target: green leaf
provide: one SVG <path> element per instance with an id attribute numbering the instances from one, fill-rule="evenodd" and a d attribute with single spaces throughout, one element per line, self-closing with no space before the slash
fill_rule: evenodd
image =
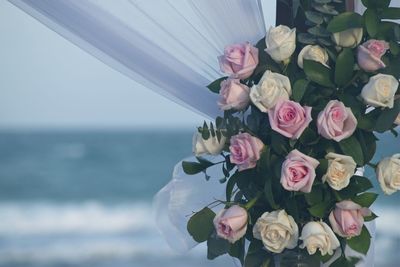
<path id="1" fill-rule="evenodd" d="M 228 253 L 231 257 L 235 257 L 235 258 L 239 259 L 242 265 L 244 264 L 245 246 L 245 239 L 243 238 L 231 245 L 231 246 Z"/>
<path id="2" fill-rule="evenodd" d="M 326 200 L 324 201 L 319 203 L 309 208 L 308 209 L 311 215 L 312 215 L 319 218 L 324 218 L 325 214 L 329 212 L 330 210 L 330 208 L 333 204 L 333 200 Z"/>
<path id="3" fill-rule="evenodd" d="M 298 80 L 294 83 L 292 95 L 293 100 L 297 102 L 300 102 L 304 95 L 307 89 L 309 83 L 308 81 L 304 79 L 299 79 L 301 80 Z"/>
<path id="4" fill-rule="evenodd" d="M 362 0 L 363 5 L 368 8 L 385 8 L 389 6 L 391 0 Z"/>
<path id="5" fill-rule="evenodd" d="M 327 30 L 333 33 L 344 31 L 353 28 L 359 28 L 363 27 L 363 20 L 362 16 L 356 13 L 352 12 L 344 12 L 337 16 L 332 19 L 329 23 L 327 27 Z"/>
<path id="6" fill-rule="evenodd" d="M 361 194 L 352 198 L 353 201 L 363 207 L 370 207 L 374 202 L 377 199 L 378 195 L 378 194 L 370 192 L 366 192 L 366 193 Z"/>
<path id="7" fill-rule="evenodd" d="M 230 243 L 225 239 L 220 238 L 215 234 L 214 234 L 208 238 L 207 243 L 208 250 L 207 257 L 208 259 L 212 260 L 224 254 L 229 252 L 230 247 Z"/>
<path id="8" fill-rule="evenodd" d="M 361 233 L 359 236 L 353 237 L 347 240 L 347 245 L 354 250 L 363 254 L 366 255 L 369 249 L 371 241 L 371 237 L 369 232 L 365 226 L 363 226 Z"/>
<path id="9" fill-rule="evenodd" d="M 270 175 L 269 174 L 266 178 L 264 189 L 264 194 L 268 202 L 273 209 L 278 209 L 279 206 L 277 204 L 274 199 L 274 196 L 272 188 L 272 176 Z"/>
<path id="10" fill-rule="evenodd" d="M 379 20 L 375 10 L 371 9 L 367 9 L 364 13 L 363 17 L 364 15 L 365 24 L 368 34 L 373 38 L 375 37 L 378 31 Z"/>
<path id="11" fill-rule="evenodd" d="M 312 35 L 308 33 L 299 33 L 297 36 L 297 38 L 300 43 L 307 44 L 315 44 L 315 43 L 317 39 Z"/>
<path id="12" fill-rule="evenodd" d="M 221 88 L 220 85 L 222 81 L 227 79 L 229 77 L 223 77 L 221 78 L 220 78 L 212 82 L 208 85 L 207 86 L 207 87 L 210 91 L 214 93 L 219 94 L 220 88 Z"/>
<path id="13" fill-rule="evenodd" d="M 230 177 L 226 186 L 226 200 L 229 201 L 230 201 L 232 196 L 232 192 L 234 188 L 235 185 L 239 179 L 243 179 L 246 174 L 245 172 L 241 172 L 237 171 Z"/>
<path id="14" fill-rule="evenodd" d="M 391 109 L 387 108 L 382 110 L 376 122 L 374 130 L 380 133 L 382 133 L 392 128 L 393 125 L 396 118 L 400 112 L 400 99 L 397 99 L 394 103 L 394 107 Z"/>
<path id="15" fill-rule="evenodd" d="M 370 162 L 375 154 L 376 150 L 376 140 L 375 135 L 371 132 L 369 132 L 360 130 L 356 132 L 363 152 L 364 158 L 364 163 L 366 163 Z"/>
<path id="16" fill-rule="evenodd" d="M 344 86 L 345 85 L 351 80 L 353 76 L 354 60 L 354 56 L 352 50 L 349 48 L 344 48 L 340 54 L 338 55 L 335 68 L 335 83 L 340 86 Z"/>
<path id="17" fill-rule="evenodd" d="M 317 204 L 322 202 L 323 200 L 323 191 L 321 187 L 315 187 L 315 185 L 312 189 L 312 190 L 310 193 L 304 194 L 307 204 L 311 205 L 309 206 L 314 206 Z"/>
<path id="18" fill-rule="evenodd" d="M 391 53 L 395 56 L 399 55 L 400 51 L 400 47 L 398 43 L 391 40 L 389 44 L 390 44 L 390 49 Z"/>
<path id="19" fill-rule="evenodd" d="M 354 135 L 350 137 L 339 142 L 339 145 L 342 151 L 345 155 L 351 156 L 354 160 L 359 166 L 363 166 L 364 164 L 364 158 L 362 149 L 360 144 L 357 138 Z"/>
<path id="20" fill-rule="evenodd" d="M 193 175 L 201 172 L 205 170 L 209 167 L 215 164 L 211 163 L 213 162 L 204 163 L 206 162 L 201 163 L 197 162 L 193 162 L 183 161 L 182 163 L 182 167 L 184 172 L 189 175 Z"/>
<path id="21" fill-rule="evenodd" d="M 324 20 L 323 21 L 323 16 L 319 13 L 312 11 L 306 11 L 305 14 L 306 18 L 310 21 L 316 24 L 322 24 Z"/>
<path id="22" fill-rule="evenodd" d="M 281 155 L 285 156 L 289 153 L 288 148 L 288 143 L 287 138 L 278 133 L 273 131 L 272 133 L 271 131 L 271 146 L 275 153 L 279 154 L 277 155 Z"/>
<path id="23" fill-rule="evenodd" d="M 400 8 L 398 7 L 390 7 L 383 9 L 383 11 L 381 13 L 381 17 L 384 19 L 400 19 Z"/>
<path id="24" fill-rule="evenodd" d="M 203 125 L 201 135 L 202 133 L 202 137 L 204 140 L 208 140 L 210 136 L 210 131 L 206 122 L 205 123 L 205 120 Z"/>
<path id="25" fill-rule="evenodd" d="M 315 36 L 322 37 L 330 37 L 331 34 L 324 28 L 318 25 L 314 27 L 308 29 L 307 32 Z"/>
<path id="26" fill-rule="evenodd" d="M 210 209 L 206 207 L 200 211 L 194 214 L 189 220 L 187 225 L 187 229 L 190 234 L 196 242 L 200 243 L 206 241 L 214 230 L 213 220 L 216 214 Z"/>
<path id="27" fill-rule="evenodd" d="M 273 261 L 272 255 L 267 252 L 267 251 L 263 249 L 263 245 L 261 241 L 255 239 L 250 243 L 249 247 L 248 252 L 245 258 L 244 267 L 270 267 L 274 266 L 268 263 Z"/>
<path id="28" fill-rule="evenodd" d="M 371 221 L 377 218 L 378 216 L 374 213 L 372 211 L 370 216 L 368 216 L 364 217 L 364 221 L 366 222 Z"/>
<path id="29" fill-rule="evenodd" d="M 341 199 L 348 199 L 356 196 L 356 195 L 372 188 L 373 186 L 371 182 L 368 178 L 360 176 L 353 176 L 350 180 L 350 184 L 345 188 L 337 192 Z"/>
<path id="30" fill-rule="evenodd" d="M 320 63 L 315 61 L 309 60 L 304 60 L 303 64 L 304 70 L 307 76 L 310 80 L 319 84 L 323 86 L 330 87 L 335 87 L 331 79 L 331 70 Z"/>

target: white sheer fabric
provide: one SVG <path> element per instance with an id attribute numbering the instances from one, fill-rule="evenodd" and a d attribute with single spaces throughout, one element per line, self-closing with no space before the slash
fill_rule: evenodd
<path id="1" fill-rule="evenodd" d="M 264 18 L 261 11 L 261 0 L 248 1 L 236 0 L 151 0 L 124 0 L 118 1 L 92 0 L 8 0 L 52 29 L 110 66 L 127 75 L 136 81 L 180 104 L 204 115 L 215 117 L 219 112 L 215 103 L 217 98 L 205 88 L 208 83 L 221 75 L 216 58 L 223 52 L 224 46 L 231 43 L 248 41 L 255 42 L 265 35 Z M 272 12 L 266 16 L 268 25 L 273 24 L 275 19 L 275 0 L 264 6 Z"/>
<path id="2" fill-rule="evenodd" d="M 219 112 L 216 105 L 216 98 L 205 87 L 209 82 L 221 76 L 216 58 L 221 54 L 225 45 L 236 42 L 250 41 L 254 43 L 265 35 L 266 28 L 275 23 L 275 1 L 267 0 L 151 0 L 123 0 L 117 1 L 93 0 L 8 0 L 55 31 L 107 64 L 145 86 L 194 111 L 210 117 L 215 117 Z M 180 162 L 174 169 L 173 180 L 155 196 L 155 206 L 157 221 L 163 234 L 171 246 L 182 253 L 195 245 L 186 230 L 186 223 L 192 211 L 196 211 L 213 201 L 215 197 L 222 196 L 226 185 L 220 185 L 216 176 L 207 183 L 202 175 L 188 176 L 183 173 Z M 359 266 L 373 266 L 373 245 L 367 257 Z M 356 10 L 361 11 L 360 1 L 356 1 Z M 394 0 L 392 6 L 400 6 L 400 0 Z M 371 234 L 375 233 L 375 225 L 371 224 Z"/>
<path id="3" fill-rule="evenodd" d="M 211 176 L 210 180 L 206 181 L 204 173 L 189 176 L 185 174 L 182 168 L 182 162 L 179 162 L 174 168 L 172 180 L 162 189 L 157 194 L 154 199 L 154 210 L 157 224 L 163 236 L 171 247 L 178 252 L 183 253 L 197 245 L 187 231 L 187 223 L 192 213 L 200 210 L 211 203 L 216 199 L 225 200 L 225 184 L 221 184 L 219 180 L 223 175 L 220 164 L 207 169 L 207 174 Z M 224 159 L 222 157 L 207 158 L 215 163 Z M 191 157 L 184 160 L 187 161 L 196 161 L 195 157 Z M 216 210 L 223 208 L 220 204 Z"/>

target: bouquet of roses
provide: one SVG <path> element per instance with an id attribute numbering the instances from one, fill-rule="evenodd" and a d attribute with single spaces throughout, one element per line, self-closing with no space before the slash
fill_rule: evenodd
<path id="1" fill-rule="evenodd" d="M 363 0 L 366 10 L 363 15 L 346 11 L 341 0 L 305 0 L 293 5 L 294 23 L 270 28 L 265 37 L 254 46 L 249 43 L 229 45 L 218 59 L 222 71 L 228 75 L 211 83 L 208 88 L 221 96 L 217 104 L 225 112 L 212 123 L 199 127 L 194 137 L 194 151 L 198 162 L 182 162 L 186 174 L 205 173 L 206 179 L 210 179 L 206 168 L 220 164 L 224 175 L 219 181 L 226 184 L 226 199 L 215 201 L 203 209 L 193 213 L 186 227 L 196 242 L 207 242 L 209 260 L 226 253 L 239 259 L 245 267 L 273 266 L 279 262 L 281 266 L 293 266 L 303 261 L 306 266 L 317 266 L 330 260 L 332 266 L 354 266 L 359 259 L 345 254 L 346 246 L 364 255 L 368 252 L 371 236 L 364 223 L 377 217 L 369 208 L 378 195 L 367 191 L 373 187 L 371 181 L 356 169 L 365 166 L 374 168 L 383 193 L 391 194 L 400 189 L 400 153 L 386 158 L 377 164 L 371 162 L 375 153 L 377 139 L 373 132 L 398 134 L 394 129 L 399 122 L 400 102 L 399 96 L 400 60 L 400 26 L 390 19 L 400 19 L 400 8 L 389 7 L 390 0 Z M 213 210 L 219 204 L 224 205 L 216 214 Z M 216 155 L 223 160 L 216 161 L 208 155 Z M 331 259 L 336 252 L 335 260 Z"/>

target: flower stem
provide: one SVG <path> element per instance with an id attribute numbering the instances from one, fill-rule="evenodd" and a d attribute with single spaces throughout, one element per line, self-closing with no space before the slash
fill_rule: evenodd
<path id="1" fill-rule="evenodd" d="M 244 207 L 247 211 L 248 210 L 254 206 L 258 200 L 262 195 L 262 192 L 258 192 L 256 196 L 248 202 L 246 203 L 248 204 L 244 205 Z"/>

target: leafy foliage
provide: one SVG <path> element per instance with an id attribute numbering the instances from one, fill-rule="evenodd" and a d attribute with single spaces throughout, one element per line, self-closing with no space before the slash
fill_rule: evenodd
<path id="1" fill-rule="evenodd" d="M 296 50 L 288 62 L 277 63 L 265 52 L 266 42 L 264 37 L 255 45 L 258 50 L 258 64 L 252 75 L 240 82 L 249 87 L 256 85 L 267 70 L 287 76 L 290 80 L 292 92 L 289 99 L 312 108 L 312 121 L 299 138 L 291 140 L 272 129 L 267 113 L 261 112 L 253 103 L 241 111 L 229 110 L 209 124 L 205 123 L 198 130 L 204 140 L 215 137 L 220 141 L 223 135 L 227 140 L 221 156 L 224 160 L 216 163 L 197 156 L 197 162 L 182 162 L 183 171 L 188 174 L 206 173 L 209 167 L 221 164 L 224 177 L 219 180 L 226 183 L 225 201 L 221 200 L 215 201 L 227 208 L 235 204 L 247 209 L 249 215 L 247 233 L 242 239 L 232 244 L 217 236 L 212 222 L 216 214 L 207 207 L 191 216 L 188 225 L 188 231 L 197 242 L 207 242 L 209 260 L 227 253 L 239 259 L 244 267 L 275 266 L 273 254 L 264 248 L 263 243 L 252 236 L 252 228 L 259 217 L 265 212 L 283 209 L 293 218 L 300 228 L 310 221 L 323 221 L 329 223 L 328 217 L 338 201 L 350 200 L 368 209 L 379 195 L 368 191 L 373 187 L 370 178 L 356 175 L 352 176 L 347 187 L 336 191 L 321 179 L 328 171 L 329 162 L 325 157 L 330 152 L 351 156 L 359 167 L 367 165 L 375 166 L 371 161 L 376 152 L 377 140 L 374 132 L 394 131 L 394 122 L 400 111 L 400 98 L 395 101 L 393 108 L 376 108 L 371 110 L 360 98 L 361 91 L 371 76 L 381 73 L 400 78 L 400 27 L 398 23 L 385 19 L 400 19 L 399 8 L 389 7 L 390 0 L 361 0 L 367 8 L 362 16 L 353 12 L 345 12 L 345 2 L 340 0 L 294 0 L 290 10 L 293 15 L 291 22 L 297 29 L 297 37 Z M 382 58 L 387 67 L 373 72 L 367 72 L 361 69 L 357 61 L 357 48 L 338 47 L 332 40 L 332 35 L 353 28 L 364 28 L 362 43 L 373 38 L 387 41 L 390 45 L 390 49 Z M 283 163 L 290 152 L 295 149 L 319 161 L 316 171 L 316 176 L 310 193 L 286 191 L 280 182 Z M 318 116 L 330 100 L 339 100 L 352 111 L 357 120 L 357 128 L 351 136 L 338 142 L 322 137 L 319 132 L 316 123 Z M 261 152 L 255 168 L 238 171 L 230 160 L 229 151 L 230 137 L 245 132 L 260 139 L 265 146 Z M 297 55 L 307 45 L 318 45 L 327 52 L 329 59 L 326 65 L 311 59 L 304 59 L 302 69 L 297 64 Z M 371 236 L 364 226 L 360 235 L 349 239 L 339 238 L 342 244 L 342 249 L 346 245 L 359 252 L 364 254 L 369 250 Z M 339 257 L 332 263 L 331 267 L 345 266 L 353 267 L 359 259 L 348 257 L 341 252 Z M 222 77 L 206 86 L 214 93 L 219 93 L 221 82 L 228 77 Z M 316 253 L 317 261 L 327 262 L 330 258 Z M 378 217 L 373 213 L 364 220 L 369 221 Z M 245 250 L 245 242 L 250 242 L 247 254 Z"/>

